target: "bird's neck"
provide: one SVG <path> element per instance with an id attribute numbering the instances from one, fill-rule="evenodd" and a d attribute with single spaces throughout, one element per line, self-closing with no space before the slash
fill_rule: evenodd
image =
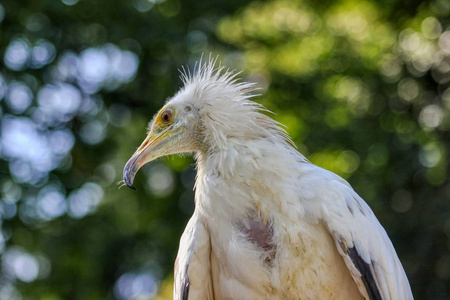
<path id="1" fill-rule="evenodd" d="M 306 161 L 302 155 L 285 143 L 263 139 L 233 144 L 228 148 L 205 152 L 197 154 L 196 207 L 200 212 L 211 218 L 227 218 L 231 221 L 257 213 L 264 219 L 269 217 L 269 211 L 280 210 L 288 197 L 294 196 L 296 189 L 295 178 L 298 174 L 298 168 L 301 163 Z"/>

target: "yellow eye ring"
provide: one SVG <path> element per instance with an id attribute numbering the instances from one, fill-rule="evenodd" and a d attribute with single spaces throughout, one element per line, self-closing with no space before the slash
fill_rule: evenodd
<path id="1" fill-rule="evenodd" d="M 161 115 L 161 121 L 166 124 L 170 123 L 172 120 L 172 112 L 169 110 L 165 110 Z"/>

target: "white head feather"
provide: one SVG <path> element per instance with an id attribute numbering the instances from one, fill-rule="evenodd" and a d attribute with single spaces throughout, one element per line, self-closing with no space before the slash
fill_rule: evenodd
<path id="1" fill-rule="evenodd" d="M 184 85 L 177 94 L 168 100 L 164 106 L 156 115 L 151 122 L 150 131 L 147 138 L 129 161 L 124 170 L 124 179 L 128 186 L 132 186 L 132 181 L 138 169 L 144 164 L 161 156 L 178 153 L 196 153 L 197 159 L 203 161 L 214 156 L 209 169 L 219 171 L 223 174 L 233 175 L 233 167 L 240 161 L 245 153 L 254 164 L 255 158 L 268 157 L 277 157 L 278 162 L 277 166 L 271 166 L 273 173 L 279 168 L 285 172 L 298 162 L 308 161 L 294 149 L 293 143 L 286 132 L 280 124 L 262 112 L 269 112 L 263 106 L 250 99 L 256 95 L 251 93 L 255 88 L 255 83 L 241 82 L 236 78 L 239 73 L 235 73 L 222 66 L 216 67 L 217 59 L 210 59 L 204 63 L 198 63 L 192 74 L 186 71 L 182 72 L 182 78 Z M 171 121 L 164 121 L 162 117 L 164 112 L 169 112 Z"/>
<path id="2" fill-rule="evenodd" d="M 197 64 L 193 74 L 184 68 L 181 77 L 185 86 L 167 103 L 190 103 L 199 111 L 203 133 L 203 143 L 207 144 L 210 150 L 226 149 L 233 145 L 250 139 L 267 138 L 281 140 L 293 145 L 285 130 L 280 127 L 278 123 L 266 115 L 261 111 L 270 112 L 261 105 L 250 99 L 257 95 L 250 93 L 257 89 L 255 83 L 241 82 L 235 77 L 240 74 L 229 70 L 223 66 L 215 67 L 217 59 L 210 59 L 206 62 Z"/>

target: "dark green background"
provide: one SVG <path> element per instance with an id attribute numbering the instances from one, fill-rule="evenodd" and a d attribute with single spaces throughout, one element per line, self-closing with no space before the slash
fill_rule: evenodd
<path id="1" fill-rule="evenodd" d="M 450 189 L 449 176 L 450 116 L 450 2 L 445 0 L 425 1 L 386 0 L 382 1 L 268 1 L 90 0 L 2 0 L 0 7 L 0 109 L 1 125 L 0 147 L 1 237 L 0 299 L 125 299 L 135 297 L 171 299 L 172 267 L 182 231 L 193 209 L 193 185 L 195 173 L 192 159 L 175 157 L 159 160 L 143 168 L 136 177 L 137 191 L 117 187 L 124 164 L 145 137 L 147 123 L 161 106 L 181 85 L 178 69 L 183 65 L 192 67 L 203 53 L 215 56 L 232 69 L 243 70 L 242 78 L 259 83 L 262 96 L 255 99 L 277 114 L 273 117 L 285 124 L 299 150 L 313 162 L 344 176 L 370 205 L 392 239 L 409 278 L 416 299 L 444 299 L 450 297 Z"/>

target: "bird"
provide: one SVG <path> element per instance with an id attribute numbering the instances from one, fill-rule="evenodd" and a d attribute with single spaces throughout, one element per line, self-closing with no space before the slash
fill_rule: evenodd
<path id="1" fill-rule="evenodd" d="M 183 87 L 165 103 L 149 124 L 148 135 L 125 165 L 123 172 L 123 182 L 132 189 L 135 175 L 143 165 L 160 157 L 173 154 L 190 154 L 194 156 L 197 172 L 195 182 L 195 209 L 181 237 L 174 269 L 174 300 L 221 299 L 413 299 L 408 279 L 389 237 L 368 205 L 342 177 L 313 164 L 299 152 L 283 126 L 271 118 L 268 109 L 254 101 L 256 84 L 239 79 L 239 72 L 227 68 L 211 56 L 196 63 L 192 71 L 184 67 L 180 70 Z"/>

